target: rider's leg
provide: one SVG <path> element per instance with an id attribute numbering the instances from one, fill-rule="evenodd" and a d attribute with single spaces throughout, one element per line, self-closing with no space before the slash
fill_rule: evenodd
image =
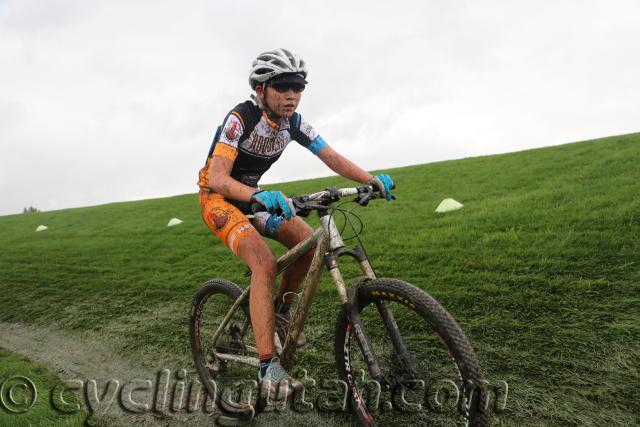
<path id="1" fill-rule="evenodd" d="M 236 207 L 227 202 L 222 195 L 202 190 L 200 194 L 200 200 L 202 216 L 209 229 L 235 254 L 245 262 L 252 272 L 251 282 L 252 286 L 249 304 L 252 324 L 256 341 L 256 345 L 260 355 L 268 355 L 273 353 L 274 317 L 272 291 L 275 281 L 276 261 L 271 251 L 264 240 L 245 215 Z"/>
<path id="2" fill-rule="evenodd" d="M 275 326 L 272 290 L 275 283 L 276 261 L 272 252 L 262 237 L 256 232 L 239 241 L 237 255 L 244 261 L 252 272 L 251 281 L 251 290 L 249 302 L 251 321 L 256 341 L 256 347 L 261 357 L 274 353 L 274 330 Z"/>
<path id="3" fill-rule="evenodd" d="M 289 292 L 296 292 L 304 278 L 308 270 L 314 255 L 315 249 L 312 249 L 300 258 L 290 267 L 283 273 L 280 288 L 278 294 L 278 301 L 290 304 L 294 301 L 294 294 L 284 295 Z M 303 220 L 299 217 L 295 217 L 288 221 L 283 221 L 278 231 L 276 238 L 278 241 L 290 249 L 300 242 L 313 235 L 313 229 Z"/>
<path id="4" fill-rule="evenodd" d="M 257 233 L 252 233 L 241 240 L 238 244 L 237 255 L 245 262 L 252 272 L 249 306 L 252 326 L 261 363 L 259 378 L 261 382 L 261 392 L 264 396 L 275 400 L 290 399 L 295 397 L 302 388 L 302 384 L 293 378 L 283 369 L 278 359 L 271 359 L 275 356 L 274 345 L 275 319 L 272 293 L 272 289 L 275 282 L 276 266 L 276 260 L 263 238 Z"/>
<path id="5" fill-rule="evenodd" d="M 292 396 L 301 389 L 302 384 L 288 375 L 277 359 L 271 360 L 274 355 L 274 332 L 275 328 L 272 289 L 275 283 L 276 261 L 271 251 L 264 240 L 242 212 L 234 206 L 228 203 L 221 195 L 202 190 L 200 194 L 200 200 L 202 216 L 209 229 L 235 254 L 239 256 L 252 271 L 251 290 L 249 301 L 250 314 L 257 348 L 261 361 L 264 361 L 264 373 L 261 368 L 260 377 L 262 390 L 288 397 Z"/>
<path id="6" fill-rule="evenodd" d="M 297 380 L 291 377 L 281 365 L 278 359 L 271 359 L 276 355 L 274 349 L 274 340 L 275 322 L 272 289 L 275 282 L 276 266 L 276 260 L 263 238 L 257 233 L 252 233 L 241 240 L 238 244 L 237 255 L 245 262 L 252 272 L 251 287 L 249 302 L 251 321 L 261 364 L 259 378 L 261 382 L 261 395 L 269 399 L 280 400 L 288 400 L 294 398 L 302 388 L 302 384 Z"/>

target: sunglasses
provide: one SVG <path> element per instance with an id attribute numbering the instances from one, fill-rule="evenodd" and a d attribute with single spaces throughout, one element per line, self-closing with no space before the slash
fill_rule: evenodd
<path id="1" fill-rule="evenodd" d="M 297 83 L 281 83 L 277 84 L 270 85 L 276 92 L 280 93 L 284 93 L 290 91 L 288 90 L 292 90 L 296 93 L 300 93 L 304 91 L 305 87 L 305 85 Z"/>

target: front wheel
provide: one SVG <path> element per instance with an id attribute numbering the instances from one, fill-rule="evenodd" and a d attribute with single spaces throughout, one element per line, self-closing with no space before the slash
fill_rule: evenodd
<path id="1" fill-rule="evenodd" d="M 420 289 L 408 283 L 393 279 L 380 278 L 367 281 L 355 289 L 351 299 L 355 312 L 359 312 L 360 326 L 353 321 L 354 315 L 344 310 L 338 318 L 336 329 L 336 360 L 339 376 L 348 384 L 350 407 L 362 425 L 397 425 L 399 420 L 406 425 L 458 425 L 489 426 L 489 415 L 487 409 L 487 395 L 483 377 L 475 353 L 459 326 L 451 316 L 436 300 Z M 354 330 L 361 327 L 381 370 L 376 378 L 372 377 L 367 360 L 371 355 L 364 355 L 357 338 L 364 336 Z"/>

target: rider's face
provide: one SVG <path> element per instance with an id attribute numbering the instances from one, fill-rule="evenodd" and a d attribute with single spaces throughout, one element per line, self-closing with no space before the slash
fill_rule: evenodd
<path id="1" fill-rule="evenodd" d="M 285 91 L 279 91 L 268 85 L 263 91 L 261 87 L 257 87 L 256 91 L 259 96 L 264 99 L 271 110 L 279 117 L 291 117 L 294 113 L 301 99 L 302 92 L 294 90 L 294 88 L 290 87 Z"/>

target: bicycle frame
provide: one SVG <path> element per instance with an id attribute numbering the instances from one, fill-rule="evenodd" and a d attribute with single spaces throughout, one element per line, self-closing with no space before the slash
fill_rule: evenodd
<path id="1" fill-rule="evenodd" d="M 277 260 L 276 275 L 280 274 L 313 249 L 314 255 L 301 287 L 300 297 L 282 343 L 278 334 L 282 329 L 274 333 L 274 346 L 281 363 L 288 370 L 295 365 L 298 338 L 303 329 L 317 290 L 324 266 L 328 270 L 335 285 L 342 311 L 339 316 L 336 344 L 340 359 L 336 360 L 340 380 L 346 384 L 351 396 L 352 410 L 363 425 L 375 425 L 362 396 L 355 369 L 365 363 L 371 378 L 377 383 L 379 391 L 390 391 L 395 394 L 399 386 L 404 387 L 421 381 L 416 360 L 408 351 L 391 309 L 393 297 L 399 298 L 433 327 L 442 327 L 445 337 L 435 329 L 449 352 L 449 358 L 454 358 L 450 345 L 444 340 L 458 339 L 462 336 L 465 366 L 471 366 L 471 371 L 464 370 L 466 376 L 483 378 L 472 350 L 454 320 L 430 297 L 411 284 L 392 279 L 378 279 L 362 247 L 347 249 L 329 211 L 329 205 L 342 197 L 358 195 L 354 201 L 364 206 L 374 197 L 371 186 L 338 189 L 332 187 L 317 193 L 292 197 L 293 204 L 300 215 L 305 215 L 312 211 L 318 211 L 320 225 L 311 236 L 289 250 Z M 228 331 L 234 343 L 240 346 L 230 348 L 232 353 L 216 352 L 216 345 L 238 309 L 246 310 L 251 286 L 247 287 L 233 303 L 214 333 L 209 355 L 219 360 L 259 367 L 257 348 L 245 344 L 239 337 L 244 337 L 251 326 L 250 316 L 246 316 L 242 325 L 236 324 Z M 352 287 L 347 286 L 338 266 L 338 258 L 345 255 L 352 257 L 359 263 L 363 276 L 362 281 L 355 281 Z M 374 337 L 390 341 L 393 352 L 390 360 L 387 349 L 378 355 L 374 352 L 365 324 Z M 212 376 L 201 369 L 215 370 L 221 367 L 211 366 L 205 357 L 203 368 L 202 352 L 196 341 L 194 355 L 202 376 L 208 379 Z M 209 296 L 220 292 L 220 288 L 204 288 L 197 296 L 200 309 Z M 455 327 L 443 327 L 441 321 L 433 323 L 424 312 L 432 309 Z M 226 295 L 237 295 L 238 289 L 233 285 L 233 294 L 225 288 L 221 291 Z M 374 303 L 380 317 L 365 308 Z M 361 353 L 354 352 L 353 365 L 351 350 L 355 341 Z M 460 363 L 454 359 L 461 380 L 464 381 Z M 402 291 L 405 297 L 394 295 L 394 288 Z M 465 398 L 470 404 L 475 388 Z M 199 325 L 199 311 L 194 322 Z M 406 300 L 416 300 L 416 306 Z M 478 402 L 488 402 L 484 396 Z M 361 309 L 363 313 L 364 323 L 360 318 Z M 479 414 L 485 422 L 487 416 Z M 383 364 L 378 363 L 378 356 Z"/>
<path id="2" fill-rule="evenodd" d="M 340 234 L 331 215 L 326 210 L 318 212 L 320 219 L 320 225 L 310 237 L 299 243 L 288 251 L 277 260 L 277 271 L 278 275 L 304 255 L 315 246 L 315 251 L 313 259 L 302 285 L 301 297 L 294 314 L 284 344 L 281 343 L 278 336 L 274 334 L 276 350 L 280 355 L 281 363 L 288 368 L 295 363 L 294 354 L 296 350 L 296 340 L 303 329 L 311 305 L 314 299 L 324 266 L 328 268 L 337 290 L 340 302 L 344 305 L 349 301 L 346 284 L 338 267 L 338 257 L 344 255 L 352 256 L 358 261 L 365 277 L 373 279 L 375 274 L 370 263 L 361 247 L 357 247 L 353 250 L 346 249 Z M 217 341 L 236 311 L 249 295 L 250 285 L 235 302 L 215 332 L 213 338 L 213 344 Z M 213 350 L 215 356 L 220 359 L 247 364 L 258 367 L 260 360 L 256 357 L 219 353 Z M 257 355 L 257 349 L 250 347 L 246 349 Z M 243 333 L 249 327 L 248 322 L 243 327 Z"/>

